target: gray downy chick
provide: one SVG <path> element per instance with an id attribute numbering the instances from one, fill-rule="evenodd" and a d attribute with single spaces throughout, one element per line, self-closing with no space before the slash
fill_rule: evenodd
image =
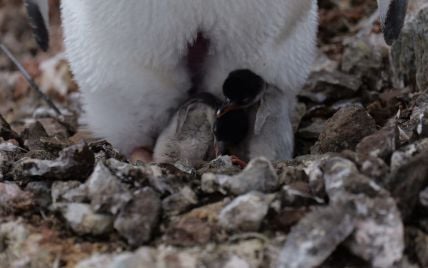
<path id="1" fill-rule="evenodd" d="M 220 102 L 212 95 L 208 93 L 202 93 L 191 98 L 181 106 L 171 120 L 169 124 L 160 135 L 155 146 L 153 156 L 155 162 L 164 163 L 174 163 L 179 162 L 189 166 L 196 167 L 205 161 L 213 159 L 215 156 L 213 127 L 215 119 L 216 110 Z"/>

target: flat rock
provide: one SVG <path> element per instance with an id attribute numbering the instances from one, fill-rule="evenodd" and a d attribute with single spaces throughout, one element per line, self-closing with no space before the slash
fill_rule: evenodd
<path id="1" fill-rule="evenodd" d="M 158 194 L 150 188 L 145 188 L 134 193 L 131 201 L 123 207 L 114 222 L 114 227 L 119 233 L 119 234 L 125 238 L 129 244 L 134 246 L 143 244 L 151 239 L 155 230 L 158 226 L 158 223 L 161 216 L 161 201 Z"/>
<path id="2" fill-rule="evenodd" d="M 353 232 L 355 225 L 354 218 L 348 210 L 351 209 L 347 202 L 342 204 L 336 204 L 332 206 L 322 208 L 318 208 L 304 217 L 297 225 L 292 228 L 279 257 L 279 267 L 294 268 L 300 268 L 315 267 L 321 265 L 340 244 L 345 241 L 348 236 Z"/>
<path id="3" fill-rule="evenodd" d="M 111 213 L 115 215 L 132 199 L 132 195 L 130 191 L 126 185 L 120 182 L 118 178 L 112 174 L 110 170 L 100 161 L 95 168 L 92 174 L 89 178 L 86 183 L 87 192 L 89 197 L 91 201 L 91 205 L 94 210 L 98 212 Z"/>
<path id="4" fill-rule="evenodd" d="M 167 197 L 162 200 L 162 208 L 164 212 L 168 215 L 173 216 L 178 215 L 186 211 L 193 206 L 196 206 L 198 203 L 198 197 L 194 191 L 189 187 L 184 187 L 177 193 L 171 195 Z"/>
<path id="5" fill-rule="evenodd" d="M 24 158 L 16 162 L 12 170 L 15 180 L 21 180 L 26 181 L 30 179 L 51 180 L 84 180 L 92 171 L 94 167 L 95 161 L 94 155 L 85 144 L 81 144 L 75 145 L 66 148 L 60 152 L 59 157 L 54 160 L 43 160 L 28 158 Z"/>
<path id="6" fill-rule="evenodd" d="M 51 187 L 51 197 L 53 203 L 61 202 L 70 203 L 83 203 L 89 201 L 86 185 L 78 181 L 55 181 Z"/>
<path id="7" fill-rule="evenodd" d="M 388 126 L 364 138 L 356 147 L 356 152 L 363 155 L 377 157 L 384 159 L 389 158 L 393 152 L 397 149 L 399 145 L 398 128 L 395 126 Z"/>
<path id="8" fill-rule="evenodd" d="M 250 192 L 250 193 L 240 196 L 236 198 L 221 211 L 219 217 L 219 222 L 222 227 L 229 231 L 236 232 L 236 231 L 251 232 L 255 232 L 259 230 L 263 220 L 267 214 L 269 206 L 273 199 L 271 196 L 267 196 L 261 193 L 257 192 Z"/>
<path id="9" fill-rule="evenodd" d="M 113 216 L 106 214 L 95 213 L 92 209 L 90 205 L 81 203 L 57 203 L 54 208 L 55 210 L 59 210 L 73 231 L 80 235 L 100 235 L 108 233 L 113 230 Z"/>
<path id="10" fill-rule="evenodd" d="M 299 94 L 299 96 L 307 98 L 316 103 L 325 103 L 344 98 L 350 98 L 354 96 L 360 88 L 362 84 L 361 80 L 359 77 L 343 73 L 339 71 L 319 71 L 311 74 L 308 81 L 306 86 Z"/>
<path id="11" fill-rule="evenodd" d="M 388 176 L 385 178 L 384 183 L 385 187 L 391 192 L 391 194 L 395 199 L 404 219 L 405 219 L 411 215 L 415 206 L 418 202 L 420 192 L 428 186 L 428 151 L 424 151 L 414 156 L 403 165 L 399 167 Z"/>
<path id="12" fill-rule="evenodd" d="M 257 158 L 250 161 L 246 168 L 240 173 L 233 176 L 211 174 L 213 173 L 207 173 L 202 176 L 201 187 L 204 192 L 211 193 L 217 192 L 228 193 L 239 195 L 247 193 L 251 191 L 271 192 L 277 189 L 279 185 L 279 179 L 277 174 L 270 161 L 265 158 Z"/>
<path id="13" fill-rule="evenodd" d="M 394 69 L 396 84 L 402 86 L 410 86 L 420 91 L 425 91 L 428 87 L 428 79 L 426 74 L 428 73 L 428 53 L 425 51 L 428 46 L 428 38 L 426 34 L 428 30 L 428 5 L 422 4 L 423 1 L 411 1 L 410 5 L 414 7 L 409 8 L 409 13 L 407 17 L 407 20 L 403 28 L 399 39 L 394 44 L 391 51 L 392 65 Z"/>
<path id="14" fill-rule="evenodd" d="M 354 149 L 357 144 L 365 137 L 375 132 L 376 130 L 376 124 L 373 118 L 368 114 L 364 108 L 358 105 L 350 105 L 340 110 L 331 118 L 327 122 L 324 130 L 320 135 L 319 140 L 315 146 L 311 149 L 312 153 L 316 153 L 339 152 L 346 149 Z"/>

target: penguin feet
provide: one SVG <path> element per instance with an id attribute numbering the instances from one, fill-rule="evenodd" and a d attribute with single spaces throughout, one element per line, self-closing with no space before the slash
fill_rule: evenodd
<path id="1" fill-rule="evenodd" d="M 139 161 L 145 163 L 149 163 L 153 161 L 153 153 L 151 150 L 144 147 L 136 147 L 132 152 L 129 158 L 129 159 L 132 163 L 136 163 Z"/>
<path id="2" fill-rule="evenodd" d="M 242 160 L 237 156 L 233 155 L 229 156 L 231 157 L 232 164 L 238 166 L 242 169 L 243 169 L 247 166 L 247 162 L 246 162 Z"/>

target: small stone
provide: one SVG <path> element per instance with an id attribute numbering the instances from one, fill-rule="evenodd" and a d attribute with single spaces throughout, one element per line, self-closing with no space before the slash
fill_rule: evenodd
<path id="1" fill-rule="evenodd" d="M 94 210 L 98 212 L 111 213 L 115 215 L 133 198 L 130 191 L 125 184 L 121 183 L 102 162 L 99 162 L 95 168 L 92 174 L 86 183 L 87 191 L 89 197 L 91 201 L 91 205 Z"/>
<path id="2" fill-rule="evenodd" d="M 425 152 L 423 151 L 428 151 L 428 139 L 425 138 L 415 142 L 415 143 L 409 145 L 401 148 L 397 151 L 394 152 L 391 157 L 391 161 L 390 165 L 392 171 L 396 171 L 396 170 L 412 161 L 413 157 L 420 153 Z"/>
<path id="3" fill-rule="evenodd" d="M 411 253 L 412 255 L 414 254 L 421 268 L 422 267 L 428 267 L 428 235 L 420 230 L 416 228 L 412 227 L 410 227 L 406 229 L 407 251 Z"/>
<path id="4" fill-rule="evenodd" d="M 220 192 L 225 193 L 229 192 L 236 195 L 241 195 L 250 192 L 250 191 L 271 192 L 275 190 L 279 187 L 279 180 L 275 170 L 269 160 L 265 158 L 257 158 L 252 160 L 242 172 L 233 176 L 221 175 L 217 175 L 209 173 L 203 175 L 202 178 L 201 187 L 203 191 L 209 193 Z"/>
<path id="5" fill-rule="evenodd" d="M 339 200 L 352 198 L 352 195 L 364 194 L 369 197 L 388 196 L 387 192 L 373 181 L 361 174 L 359 172 L 355 164 L 348 160 L 341 157 L 333 157 L 322 162 L 321 168 L 324 172 L 325 188 L 330 200 L 334 202 Z"/>
<path id="6" fill-rule="evenodd" d="M 100 235 L 108 233 L 113 230 L 113 219 L 112 215 L 95 213 L 89 205 L 80 203 L 57 203 L 54 208 L 55 210 L 59 210 L 73 231 L 80 235 Z"/>
<path id="7" fill-rule="evenodd" d="M 17 162 L 16 162 L 12 171 L 14 175 L 15 180 L 22 180 L 26 181 L 30 179 L 55 180 L 81 180 L 86 179 L 93 169 L 95 161 L 94 156 L 87 146 L 88 145 L 80 144 L 71 146 L 61 151 L 58 158 L 54 160 L 41 160 L 28 158 L 24 158 Z"/>
<path id="8" fill-rule="evenodd" d="M 240 196 L 235 199 L 223 209 L 220 213 L 219 218 L 219 222 L 222 227 L 230 231 L 255 232 L 259 230 L 263 220 L 268 212 L 269 205 L 272 201 L 272 197 L 270 197 L 258 192 L 250 192 L 250 193 Z"/>
<path id="9" fill-rule="evenodd" d="M 317 197 L 312 195 L 311 190 L 309 184 L 302 182 L 298 182 L 300 183 L 296 183 L 289 185 L 284 185 L 280 193 L 280 196 L 282 207 L 301 207 L 314 205 L 319 204 L 323 204 L 325 203 L 323 199 Z"/>
<path id="10" fill-rule="evenodd" d="M 186 247 L 206 244 L 213 240 L 220 235 L 218 223 L 218 216 L 226 203 L 223 202 L 219 202 L 211 204 L 198 208 L 194 209 L 171 222 L 166 231 L 165 241 L 169 244 Z"/>
<path id="11" fill-rule="evenodd" d="M 63 137 L 54 136 L 50 136 L 45 129 L 42 124 L 38 121 L 36 121 L 23 131 L 22 136 L 24 140 L 24 144 L 28 149 L 33 150 L 44 150 L 55 155 L 68 146 L 72 145 L 68 140 Z"/>
<path id="12" fill-rule="evenodd" d="M 34 202 L 32 193 L 26 191 L 22 191 L 16 184 L 12 183 L 0 183 L 0 213 L 13 211 L 14 212 L 28 209 L 32 207 Z"/>
<path id="13" fill-rule="evenodd" d="M 39 207 L 37 208 L 42 208 L 47 209 L 50 205 L 52 203 L 51 194 L 51 188 L 50 184 L 46 182 L 35 181 L 27 184 L 25 188 L 25 191 L 32 193 L 34 203 Z"/>
<path id="14" fill-rule="evenodd" d="M 146 172 L 151 174 L 147 176 L 149 181 L 149 185 L 153 188 L 163 196 L 174 194 L 179 192 L 185 187 L 199 187 L 199 178 L 193 173 L 189 173 L 185 171 L 179 169 L 173 165 L 169 164 L 150 164 Z"/>
<path id="15" fill-rule="evenodd" d="M 240 172 L 240 168 L 234 165 L 230 156 L 224 155 L 225 156 L 220 156 L 217 158 L 208 163 L 204 164 L 198 171 L 199 174 L 212 173 L 229 175 L 233 175 Z"/>
<path id="16" fill-rule="evenodd" d="M 376 182 L 381 183 L 385 177 L 390 171 L 390 170 L 389 166 L 385 163 L 385 161 L 377 157 L 373 157 L 369 156 L 367 157 L 363 157 L 362 159 L 358 159 L 359 162 L 358 162 L 361 173 L 367 177 L 374 179 Z"/>
<path id="17" fill-rule="evenodd" d="M 384 180 L 385 187 L 391 192 L 391 194 L 395 199 L 404 219 L 407 219 L 412 213 L 416 204 L 417 204 L 419 197 L 419 193 L 428 186 L 428 151 L 420 153 L 413 157 L 405 164 L 394 171 Z"/>
<path id="18" fill-rule="evenodd" d="M 399 38 L 393 45 L 391 51 L 391 56 L 394 73 L 397 86 L 410 86 L 420 91 L 424 91 L 428 86 L 427 74 L 428 58 L 426 51 L 426 47 L 428 46 L 428 38 L 426 34 L 428 30 L 428 7 L 424 1 L 410 1 L 410 5 L 414 3 L 415 9 L 409 8 L 408 18 L 402 30 Z"/>
<path id="19" fill-rule="evenodd" d="M 135 188 L 140 188 L 145 186 L 149 183 L 148 179 L 152 174 L 152 170 L 150 166 L 146 165 L 135 165 L 120 161 L 114 158 L 111 158 L 105 161 L 106 165 L 118 179 L 122 182 L 130 185 Z"/>
<path id="20" fill-rule="evenodd" d="M 365 137 L 375 132 L 376 130 L 376 124 L 373 118 L 368 114 L 364 108 L 358 105 L 350 105 L 340 110 L 331 118 L 327 122 L 324 130 L 320 135 L 319 140 L 316 145 L 312 149 L 312 153 L 340 152 L 346 149 L 354 149 L 357 144 Z"/>
<path id="21" fill-rule="evenodd" d="M 0 137 L 4 140 L 6 141 L 11 140 L 16 140 L 19 144 L 20 146 L 24 146 L 24 143 L 20 136 L 14 131 L 8 123 L 3 117 L 4 116 L 0 115 Z"/>
<path id="22" fill-rule="evenodd" d="M 299 96 L 307 98 L 316 103 L 324 103 L 329 102 L 340 99 L 346 98 L 350 98 L 355 95 L 360 88 L 362 84 L 360 77 L 339 72 L 340 71 L 321 71 L 319 72 L 315 72 L 310 75 L 307 85 L 302 91 Z"/>
<path id="23" fill-rule="evenodd" d="M 3 180 L 9 173 L 13 166 L 14 162 L 20 158 L 26 152 L 24 149 L 9 142 L 2 142 L 4 143 L 0 143 L 0 180 Z"/>
<path id="24" fill-rule="evenodd" d="M 366 137 L 358 144 L 356 148 L 356 152 L 363 155 L 382 158 L 384 160 L 390 157 L 393 152 L 398 148 L 399 143 L 398 130 L 396 126 L 386 127 L 378 131 L 371 135 Z"/>
<path id="25" fill-rule="evenodd" d="M 76 203 L 83 203 L 88 201 L 89 199 L 87 191 L 86 185 L 85 185 L 78 181 L 55 181 L 52 185 L 51 190 L 52 202 L 55 203 L 59 202 Z"/>
<path id="26" fill-rule="evenodd" d="M 97 162 L 103 160 L 115 159 L 119 161 L 126 161 L 126 157 L 121 154 L 115 149 L 114 150 L 113 146 L 104 140 L 93 142 L 92 142 L 88 144 L 89 147 L 91 151 L 95 154 Z"/>
<path id="27" fill-rule="evenodd" d="M 177 193 L 171 195 L 162 200 L 162 205 L 163 211 L 167 214 L 171 216 L 179 215 L 180 214 L 186 211 L 193 206 L 194 206 L 198 204 L 198 198 L 194 191 L 190 188 L 188 187 L 184 187 Z"/>
<path id="28" fill-rule="evenodd" d="M 135 193 L 132 200 L 122 208 L 114 223 L 114 227 L 123 237 L 127 239 L 128 243 L 133 246 L 140 245 L 149 241 L 152 237 L 154 232 L 158 225 L 159 220 L 161 216 L 161 201 L 158 194 L 150 188 L 144 188 L 144 189 Z"/>

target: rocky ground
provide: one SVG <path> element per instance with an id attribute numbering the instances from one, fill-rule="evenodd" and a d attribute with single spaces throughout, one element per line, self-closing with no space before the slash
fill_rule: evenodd
<path id="1" fill-rule="evenodd" d="M 428 267 L 428 6 L 419 0 L 410 1 L 410 14 L 400 39 L 391 49 L 384 44 L 375 12 L 376 0 L 320 0 L 319 56 L 307 85 L 301 93 L 294 123 L 296 130 L 296 157 L 292 160 L 272 163 L 264 159 L 255 159 L 243 170 L 232 164 L 230 157 L 221 157 L 196 169 L 179 164 L 131 164 L 107 142 L 89 137 L 76 123 L 80 112 L 78 88 L 73 82 L 63 55 L 57 12 L 53 12 L 53 48 L 46 54 L 38 51 L 29 31 L 20 1 L 4 0 L 0 2 L 0 25 L 1 41 L 11 48 L 43 89 L 59 106 L 64 116 L 59 117 L 32 91 L 7 58 L 0 54 L 0 230 L 0 267 L 276 267 Z"/>

